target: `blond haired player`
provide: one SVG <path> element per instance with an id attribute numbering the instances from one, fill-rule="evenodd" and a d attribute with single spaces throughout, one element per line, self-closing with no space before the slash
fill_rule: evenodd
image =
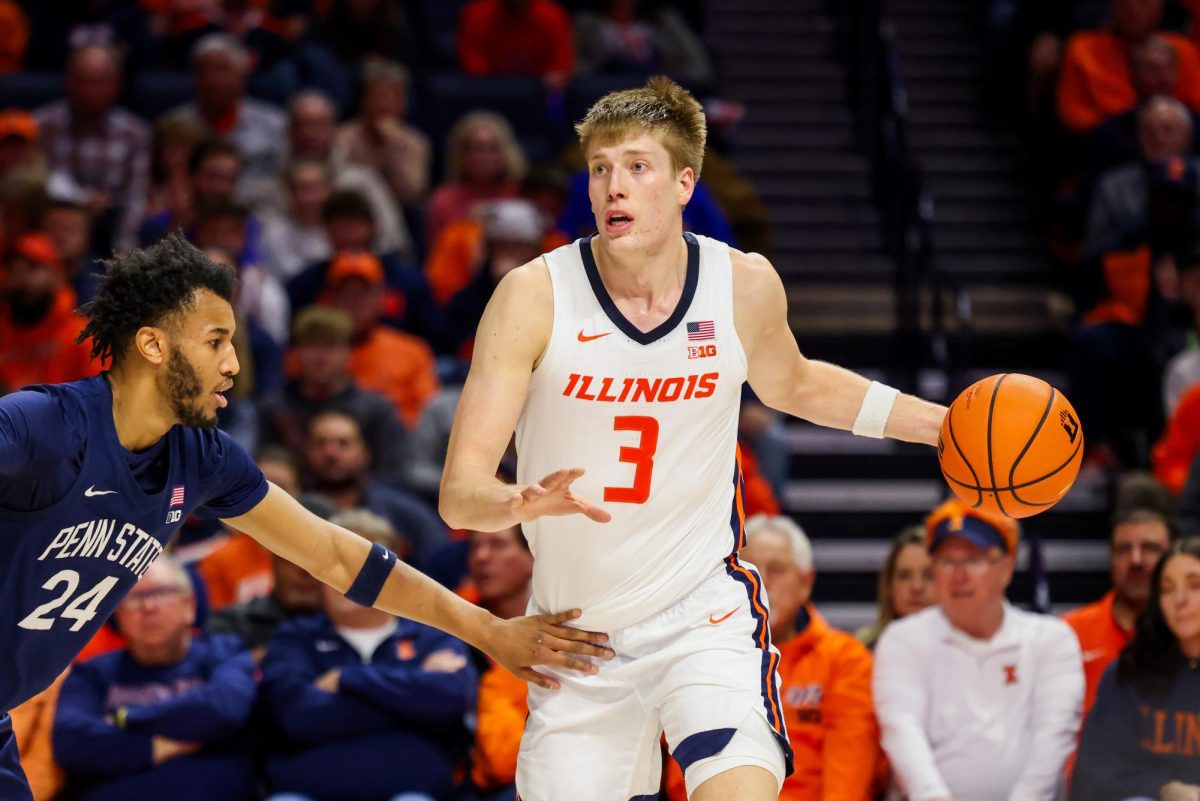
<path id="1" fill-rule="evenodd" d="M 791 762 L 778 701 L 777 651 L 771 646 L 761 579 L 735 554 L 743 542 L 736 432 L 741 386 L 747 379 L 763 403 L 797 417 L 862 434 L 935 444 L 945 409 L 801 355 L 788 325 L 784 287 L 768 260 L 682 231 L 682 214 L 700 173 L 707 131 L 702 109 L 690 94 L 663 77 L 642 88 L 612 93 L 596 103 L 577 127 L 590 171 L 589 192 L 598 232 L 516 269 L 500 282 L 479 326 L 471 370 L 457 411 L 441 490 L 440 511 L 452 527 L 493 531 L 520 523 L 535 555 L 532 604 L 537 610 L 584 610 L 574 625 L 608 634 L 613 655 L 588 674 L 528 671 L 530 712 L 518 762 L 517 789 L 522 801 L 626 801 L 657 796 L 660 776 L 659 737 L 664 731 L 694 801 L 775 799 Z M 515 429 L 520 483 L 506 486 L 493 476 Z"/>

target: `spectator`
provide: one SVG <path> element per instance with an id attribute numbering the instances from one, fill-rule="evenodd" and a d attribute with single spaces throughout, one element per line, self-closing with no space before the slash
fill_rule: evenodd
<path id="1" fill-rule="evenodd" d="M 1130 66 L 1130 50 L 1153 34 L 1160 25 L 1163 11 L 1163 0 L 1113 0 L 1111 26 L 1107 29 L 1078 32 L 1072 35 L 1066 44 L 1057 96 L 1058 115 L 1064 126 L 1073 133 L 1084 135 L 1108 119 L 1132 108 L 1137 101 Z M 1200 111 L 1200 53 L 1190 41 L 1176 34 L 1161 32 L 1161 36 L 1171 44 L 1178 56 L 1178 79 L 1175 96 L 1191 109 Z"/>
<path id="2" fill-rule="evenodd" d="M 883 633 L 875 649 L 874 698 L 884 748 L 899 786 L 909 799 L 970 799 L 974 801 L 1021 799 L 1054 800 L 1065 762 L 1074 748 L 1085 686 L 1078 643 L 1062 620 L 1020 611 L 1006 603 L 1004 595 L 1015 568 L 1019 532 L 1014 520 L 992 516 L 953 499 L 936 508 L 926 522 L 938 605 L 890 624 Z"/>
<path id="3" fill-rule="evenodd" d="M 472 757 L 471 777 L 474 787 L 490 801 L 513 798 L 518 751 L 528 711 L 526 699 L 526 683 L 488 660 L 489 664 L 480 681 L 474 749 Z M 468 543 L 468 573 L 480 605 L 496 616 L 506 619 L 525 615 L 531 591 L 533 557 L 519 525 L 494 532 L 470 532 Z"/>
<path id="4" fill-rule="evenodd" d="M 96 373 L 100 365 L 91 362 L 90 341 L 82 343 L 75 342 L 87 322 L 75 310 L 77 305 L 75 293 L 68 283 L 60 256 L 50 239 L 42 234 L 26 234 L 17 240 L 3 282 L 3 304 L 0 308 L 0 385 L 8 392 L 33 384 L 73 381 Z"/>
<path id="5" fill-rule="evenodd" d="M 333 183 L 332 170 L 328 164 L 314 159 L 296 159 L 291 162 L 284 174 L 288 203 L 284 210 L 264 217 L 262 245 L 264 267 L 279 280 L 286 282 L 310 264 L 328 259 L 332 252 L 329 236 L 322 222 L 322 208 L 332 192 Z"/>
<path id="6" fill-rule="evenodd" d="M 336 147 L 344 162 L 373 169 L 385 178 L 395 200 L 406 209 L 415 209 L 423 202 L 429 190 L 431 163 L 431 146 L 426 135 L 406 122 L 411 75 L 404 66 L 396 62 L 382 59 L 371 59 L 363 64 L 361 112 L 359 116 L 343 124 L 337 131 Z"/>
<path id="7" fill-rule="evenodd" d="M 260 429 L 263 444 L 282 445 L 300 460 L 304 456 L 306 438 L 310 421 L 318 413 L 329 410 L 344 411 L 356 420 L 366 440 L 372 443 L 373 452 L 369 461 L 372 475 L 395 484 L 401 483 L 404 466 L 404 447 L 406 432 L 391 403 L 384 397 L 360 388 L 349 373 L 353 321 L 341 310 L 317 307 L 301 310 L 293 322 L 292 350 L 298 367 L 298 376 L 286 382 L 282 390 L 264 398 L 260 404 Z"/>
<path id="8" fill-rule="evenodd" d="M 37 122 L 29 112 L 19 109 L 8 109 L 0 112 L 0 176 L 6 183 L 19 181 L 44 187 L 49 176 L 46 160 L 39 145 L 40 132 Z"/>
<path id="9" fill-rule="evenodd" d="M 1081 648 L 1086 685 L 1083 712 L 1085 720 L 1093 704 L 1101 677 L 1110 663 L 1115 660 L 1132 638 L 1137 617 L 1145 611 L 1151 593 L 1150 576 L 1155 564 L 1170 545 L 1173 533 L 1171 523 L 1161 512 L 1144 508 L 1134 508 L 1119 512 L 1113 524 L 1109 545 L 1112 588 L 1101 600 L 1065 614 L 1063 618 L 1075 632 Z"/>
<path id="10" fill-rule="evenodd" d="M 65 778 L 61 767 L 54 758 L 52 743 L 52 729 L 59 696 L 66 673 L 64 672 L 51 685 L 10 712 L 12 728 L 15 735 L 22 769 L 29 783 L 33 801 L 52 801 L 63 787 Z"/>
<path id="11" fill-rule="evenodd" d="M 73 51 L 68 63 L 66 81 L 67 97 L 35 111 L 50 170 L 66 173 L 88 192 L 88 206 L 98 217 L 98 238 L 95 244 L 99 252 L 109 252 L 114 244 L 123 250 L 136 244 L 136 232 L 142 217 L 148 190 L 149 132 L 145 124 L 127 111 L 115 105 L 121 89 L 121 66 L 115 52 L 107 47 L 85 46 Z"/>
<path id="12" fill-rule="evenodd" d="M 474 702 L 476 674 L 463 643 L 432 628 L 354 603 L 332 588 L 322 585 L 324 614 L 284 623 L 271 639 L 263 664 L 263 693 L 271 713 L 287 737 L 284 747 L 276 747 L 266 763 L 273 790 L 326 801 L 352 801 L 365 798 L 384 799 L 408 792 L 443 797 L 451 791 L 458 746 L 464 736 L 463 717 Z M 375 542 L 392 545 L 396 538 L 386 521 L 361 509 L 334 516 L 333 521 Z"/>
<path id="13" fill-rule="evenodd" d="M 1090 213 L 1086 249 L 1087 256 L 1100 256 L 1129 243 L 1140 244 L 1146 241 L 1150 227 L 1152 199 L 1156 189 L 1180 183 L 1180 177 L 1169 171 L 1173 160 L 1180 160 L 1192 169 L 1191 179 L 1195 177 L 1195 160 L 1189 156 L 1192 140 L 1192 117 L 1182 104 L 1170 98 L 1157 97 L 1150 100 L 1138 113 L 1138 139 L 1141 161 L 1114 168 L 1100 177 Z M 1195 194 L 1195 186 L 1188 186 L 1185 190 Z"/>
<path id="14" fill-rule="evenodd" d="M 419 267 L 396 254 L 382 253 L 374 246 L 374 218 L 369 205 L 360 193 L 350 191 L 334 191 L 322 210 L 322 217 L 333 252 L 371 252 L 376 254 L 384 267 L 387 292 L 383 304 L 384 323 L 420 336 L 440 352 L 447 349 L 444 317 L 439 306 L 433 300 L 427 279 Z M 330 261 L 313 263 L 288 281 L 287 288 L 293 309 L 319 302 L 326 289 Z"/>
<path id="15" fill-rule="evenodd" d="M 691 87 L 710 86 L 713 79 L 713 65 L 704 45 L 676 9 L 656 2 L 640 2 L 636 0 L 608 0 L 603 6 L 603 13 L 582 10 L 574 17 L 574 32 L 578 55 L 579 73 L 624 73 L 647 77 L 661 72 Z"/>
<path id="16" fill-rule="evenodd" d="M 370 457 L 369 450 L 356 420 L 346 413 L 332 410 L 314 416 L 309 429 L 306 464 L 311 490 L 327 498 L 339 511 L 364 508 L 386 519 L 403 543 L 403 553 L 408 561 L 421 564 L 424 559 L 447 540 L 447 529 L 431 508 L 407 493 L 372 480 L 366 469 Z"/>
<path id="17" fill-rule="evenodd" d="M 476 212 L 447 224 L 432 244 L 424 269 L 436 302 L 444 305 L 460 290 L 467 286 L 478 274 L 486 251 L 484 220 L 494 203 L 484 203 L 476 206 Z M 533 166 L 521 182 L 519 192 L 522 200 L 533 204 L 540 218 L 539 225 L 544 232 L 539 253 L 549 252 L 571 241 L 555 225 L 565 206 L 568 192 L 566 177 L 557 169 Z"/>
<path id="18" fill-rule="evenodd" d="M 30 34 L 29 22 L 19 3 L 12 0 L 1 0 L 0 5 L 0 74 L 9 74 L 21 71 L 23 67 Z"/>
<path id="19" fill-rule="evenodd" d="M 1178 81 L 1178 54 L 1168 41 L 1155 33 L 1131 49 L 1131 78 L 1136 96 L 1136 106 L 1107 120 L 1088 135 L 1083 156 L 1085 175 L 1095 177 L 1104 171 L 1139 159 L 1142 151 L 1139 141 L 1139 114 L 1144 105 L 1156 96 L 1173 97 Z M 1200 137 L 1196 136 L 1199 118 L 1193 111 L 1187 110 L 1191 123 L 1192 136 L 1187 152 L 1196 154 L 1200 145 Z"/>
<path id="20" fill-rule="evenodd" d="M 758 516 L 746 522 L 747 544 L 741 555 L 760 569 L 771 609 L 771 637 L 780 653 L 781 694 L 789 739 L 795 754 L 795 772 L 785 780 L 780 796 L 781 801 L 805 801 L 818 798 L 869 801 L 874 798 L 873 785 L 880 760 L 879 735 L 871 698 L 871 654 L 850 635 L 830 627 L 810 602 L 815 573 L 810 542 L 802 530 L 790 518 Z"/>
<path id="21" fill-rule="evenodd" d="M 91 244 L 92 214 L 80 196 L 65 196 L 52 199 L 43 217 L 42 226 L 56 249 L 62 262 L 64 272 L 76 295 L 77 303 L 81 305 L 91 300 L 98 289 L 103 267 L 97 260 Z"/>
<path id="22" fill-rule="evenodd" d="M 206 251 L 215 248 L 232 255 L 239 282 L 234 307 L 237 314 L 260 327 L 280 346 L 287 343 L 290 314 L 289 298 L 281 282 L 262 267 L 258 250 L 258 236 L 251 238 L 251 231 L 260 232 L 261 227 L 246 206 L 228 197 L 216 197 L 197 204 L 195 220 L 189 235 L 194 245 Z"/>
<path id="23" fill-rule="evenodd" d="M 271 592 L 274 570 L 271 553 L 250 536 L 239 531 L 231 531 L 227 539 L 199 562 L 198 571 L 205 585 L 210 609 L 215 611 L 267 595 Z M 300 481 L 298 467 L 289 453 L 281 448 L 267 448 L 262 451 L 255 460 L 266 479 L 296 498 L 300 493 Z"/>
<path id="24" fill-rule="evenodd" d="M 546 233 L 543 220 L 532 203 L 524 199 L 497 200 L 478 213 L 482 220 L 482 237 L 474 254 L 464 250 L 461 255 L 475 255 L 473 263 L 456 265 L 444 258 L 436 264 L 445 271 L 438 277 L 442 283 L 461 281 L 449 271 L 462 271 L 468 279 L 446 302 L 446 313 L 457 350 L 468 359 L 475 333 L 486 306 L 498 282 L 513 269 L 539 257 Z"/>
<path id="25" fill-rule="evenodd" d="M 1181 493 L 1194 458 L 1200 450 L 1200 384 L 1193 386 L 1182 395 L 1160 439 L 1155 445 L 1152 452 L 1154 475 L 1174 493 Z"/>
<path id="26" fill-rule="evenodd" d="M 174 230 L 190 228 L 194 223 L 197 208 L 206 203 L 232 200 L 245 166 L 241 156 L 233 144 L 222 139 L 215 138 L 205 140 L 194 147 L 188 158 L 188 183 L 186 197 L 145 219 L 139 231 L 139 242 L 144 246 L 158 241 Z M 258 221 L 254 219 L 248 222 L 246 249 L 256 254 L 260 228 Z M 245 255 L 234 250 L 231 255 L 241 258 Z"/>
<path id="27" fill-rule="evenodd" d="M 384 269 L 379 259 L 369 253 L 341 253 L 333 258 L 327 277 L 327 297 L 329 304 L 348 313 L 353 321 L 352 349 L 350 371 L 356 382 L 365 389 L 377 392 L 391 400 L 404 423 L 410 428 L 415 426 L 425 405 L 439 388 L 434 355 L 429 345 L 418 337 L 381 324 L 383 305 L 387 297 Z"/>
<path id="28" fill-rule="evenodd" d="M 414 247 L 406 223 L 382 176 L 372 168 L 346 162 L 335 151 L 334 144 L 337 127 L 336 110 L 328 97 L 314 90 L 306 90 L 295 95 L 289 104 L 288 135 L 290 157 L 310 159 L 329 165 L 334 189 L 358 192 L 370 204 L 374 225 L 374 247 L 383 252 L 399 252 L 411 255 Z M 273 175 L 259 183 L 254 191 L 256 207 L 265 212 L 278 212 L 285 195 L 277 175 Z"/>
<path id="29" fill-rule="evenodd" d="M 457 44 L 460 68 L 469 75 L 520 75 L 541 77 L 551 89 L 562 89 L 575 69 L 575 47 L 570 17 L 554 0 L 472 0 L 460 11 Z"/>
<path id="30" fill-rule="evenodd" d="M 1200 538 L 1183 538 L 1174 543 L 1156 565 L 1150 580 L 1150 594 L 1145 611 L 1138 618 L 1136 635 L 1101 679 L 1094 706 L 1084 729 L 1070 797 L 1079 801 L 1113 801 L 1149 797 L 1172 801 L 1189 801 L 1200 796 L 1200 761 L 1196 757 L 1197 718 L 1200 714 L 1200 584 Z"/>
<path id="31" fill-rule="evenodd" d="M 191 173 L 189 166 L 194 149 L 207 138 L 203 129 L 196 124 L 180 119 L 162 118 L 155 125 L 151 146 L 149 170 L 149 182 L 145 214 L 149 218 L 169 211 L 168 219 L 183 219 L 187 217 L 191 199 Z"/>
<path id="32" fill-rule="evenodd" d="M 232 744 L 249 719 L 256 693 L 253 662 L 235 637 L 195 637 L 189 632 L 196 615 L 195 596 L 186 572 L 167 555 L 159 556 L 117 608 L 115 616 L 129 647 L 75 666 L 62 686 L 53 733 L 54 750 L 79 801 L 98 801 L 102 799 L 169 798 L 177 801 L 256 798 L 254 764 L 246 753 Z"/>
<path id="33" fill-rule="evenodd" d="M 261 179 L 277 174 L 281 169 L 286 126 L 285 117 L 276 107 L 245 97 L 245 88 L 251 65 L 248 52 L 235 38 L 223 33 L 214 33 L 201 38 L 191 50 L 192 70 L 197 98 L 169 113 L 170 118 L 184 120 L 213 134 L 229 138 L 244 158 L 245 170 L 241 180 L 243 190 Z"/>
<path id="34" fill-rule="evenodd" d="M 873 650 L 880 636 L 890 623 L 925 609 L 934 603 L 934 589 L 932 568 L 923 527 L 913 525 L 902 530 L 892 541 L 880 572 L 877 594 L 877 616 L 874 624 L 857 632 L 856 636 L 869 648 Z"/>
<path id="35" fill-rule="evenodd" d="M 301 567 L 270 553 L 272 575 L 270 593 L 221 609 L 208 619 L 205 630 L 210 634 L 232 634 L 238 636 L 246 648 L 250 649 L 256 664 L 260 664 L 265 653 L 267 644 L 277 628 L 287 620 L 317 613 L 322 605 L 320 583 Z M 334 512 L 333 506 L 319 496 L 307 494 L 298 499 L 306 508 L 323 519 L 328 519 Z"/>
<path id="36" fill-rule="evenodd" d="M 428 242 L 434 242 L 442 229 L 452 221 L 466 217 L 477 203 L 516 197 L 519 191 L 519 184 L 526 171 L 525 158 L 508 122 L 498 114 L 488 111 L 476 111 L 466 115 L 457 122 L 448 135 L 446 146 L 447 160 L 446 179 L 432 194 L 429 204 L 429 223 Z"/>

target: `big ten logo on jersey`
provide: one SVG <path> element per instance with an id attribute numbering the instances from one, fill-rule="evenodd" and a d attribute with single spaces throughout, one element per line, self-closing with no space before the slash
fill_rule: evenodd
<path id="1" fill-rule="evenodd" d="M 821 707 L 823 695 L 823 688 L 821 684 L 812 683 L 801 685 L 789 686 L 785 687 L 784 698 L 786 707 L 795 710 L 798 721 L 804 723 L 820 723 L 822 719 Z"/>
<path id="2" fill-rule="evenodd" d="M 169 510 L 165 520 L 165 524 L 172 524 L 180 522 L 182 518 L 182 510 L 179 509 Z"/>
<path id="3" fill-rule="evenodd" d="M 688 358 L 691 359 L 708 358 L 717 356 L 717 349 L 715 344 L 709 344 L 707 345 L 691 345 L 687 346 Z"/>

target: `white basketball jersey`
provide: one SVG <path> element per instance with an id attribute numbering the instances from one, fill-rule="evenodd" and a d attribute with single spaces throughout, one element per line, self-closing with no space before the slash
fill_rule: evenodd
<path id="1" fill-rule="evenodd" d="M 516 429 L 519 483 L 533 483 L 554 470 L 583 466 L 586 472 L 572 490 L 613 514 L 609 524 L 594 523 L 582 515 L 540 518 L 523 526 L 534 556 L 533 599 L 542 610 L 583 609 L 578 627 L 607 632 L 631 625 L 675 603 L 699 584 L 740 546 L 741 518 L 740 471 L 737 464 L 737 427 L 742 386 L 747 376 L 746 358 L 734 326 L 731 261 L 727 244 L 686 233 L 688 261 L 684 290 L 672 316 L 651 332 L 642 333 L 621 314 L 604 287 L 586 238 L 545 255 L 553 287 L 553 326 L 548 348 L 533 373 L 526 403 Z"/>

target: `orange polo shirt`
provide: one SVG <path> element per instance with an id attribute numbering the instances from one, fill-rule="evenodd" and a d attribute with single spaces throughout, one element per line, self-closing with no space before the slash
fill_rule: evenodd
<path id="1" fill-rule="evenodd" d="M 1079 641 L 1082 654 L 1086 685 L 1083 713 L 1085 719 L 1093 704 L 1100 679 L 1108 665 L 1119 656 L 1120 652 L 1133 637 L 1133 631 L 1120 628 L 1113 614 L 1115 591 L 1110 591 L 1098 601 L 1063 614 L 1062 619 L 1074 630 Z"/>
<path id="2" fill-rule="evenodd" d="M 51 801 L 63 786 L 65 779 L 63 769 L 55 762 L 51 740 L 52 728 L 60 689 L 66 674 L 65 670 L 49 687 L 26 701 L 11 711 L 11 722 L 17 741 L 21 765 L 25 773 L 35 801 Z"/>
<path id="3" fill-rule="evenodd" d="M 810 603 L 806 608 L 811 620 L 803 632 L 777 647 L 781 654 L 779 669 L 786 726 L 795 757 L 795 770 L 782 787 L 779 801 L 873 801 L 885 767 L 873 705 L 871 686 L 872 655 L 854 636 L 829 626 Z M 683 777 L 673 759 L 667 773 L 668 799 L 684 801 Z"/>
<path id="4" fill-rule="evenodd" d="M 476 741 L 472 759 L 471 777 L 478 790 L 490 790 L 514 783 L 520 742 L 528 714 L 526 682 L 493 663 L 493 667 L 482 676 L 478 690 Z"/>
<path id="5" fill-rule="evenodd" d="M 1110 118 L 1133 108 L 1138 101 L 1132 82 L 1129 61 L 1130 45 L 1107 30 L 1093 30 L 1075 33 L 1067 40 L 1057 94 L 1057 107 L 1059 118 L 1067 129 L 1078 134 L 1085 134 Z M 1192 110 L 1200 110 L 1200 52 L 1190 40 L 1177 34 L 1159 31 L 1160 35 L 1174 47 L 1178 55 L 1178 79 L 1174 95 Z"/>
<path id="6" fill-rule="evenodd" d="M 1188 389 L 1181 397 L 1160 439 L 1154 446 L 1151 454 L 1154 476 L 1176 494 L 1182 491 L 1197 452 L 1200 448 L 1200 384 Z"/>

